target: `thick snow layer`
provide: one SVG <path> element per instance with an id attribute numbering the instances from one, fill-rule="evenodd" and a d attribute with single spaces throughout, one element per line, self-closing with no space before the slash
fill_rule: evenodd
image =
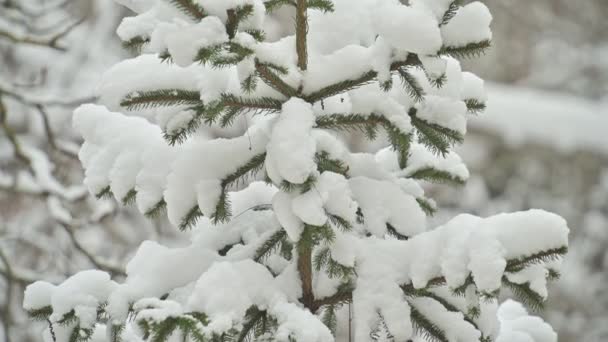
<path id="1" fill-rule="evenodd" d="M 373 13 L 374 23 L 379 34 L 383 37 L 394 47 L 406 51 L 423 55 L 429 55 L 436 54 L 442 43 L 440 32 L 436 20 L 426 12 L 394 2 L 388 1 L 387 3 L 378 7 Z"/>
<path id="2" fill-rule="evenodd" d="M 492 34 L 490 28 L 492 17 L 486 5 L 478 1 L 475 1 L 464 6 L 459 9 L 454 17 L 445 25 L 441 26 L 441 34 L 445 45 L 450 46 L 463 46 L 471 43 L 475 43 L 492 39 Z"/>
<path id="3" fill-rule="evenodd" d="M 23 307 L 28 310 L 33 310 L 40 309 L 46 306 L 51 305 L 54 314 L 49 318 L 53 321 L 58 321 L 66 314 L 73 310 L 79 319 L 83 327 L 92 326 L 95 322 L 97 315 L 97 310 L 98 306 L 104 303 L 110 293 L 117 285 L 110 278 L 109 274 L 101 271 L 93 270 L 78 273 L 64 281 L 63 283 L 57 286 L 41 281 L 36 282 L 27 287 L 24 298 Z"/>
<path id="4" fill-rule="evenodd" d="M 508 300 L 500 305 L 497 313 L 500 324 L 500 330 L 496 342 L 557 342 L 557 335 L 553 330 L 550 325 L 544 322 L 541 318 L 534 316 L 529 316 L 522 304 L 511 300 Z"/>
<path id="5" fill-rule="evenodd" d="M 407 236 L 411 236 L 420 233 L 426 229 L 426 217 L 413 196 L 405 193 L 391 182 L 374 180 L 363 177 L 356 177 L 349 180 L 349 184 L 353 193 L 353 197 L 358 203 L 365 218 L 366 228 L 373 234 L 378 237 L 383 237 L 386 233 L 388 223 L 400 233 Z"/>
<path id="6" fill-rule="evenodd" d="M 293 98 L 284 104 L 281 114 L 274 125 L 272 135 L 267 149 L 268 153 L 266 161 L 268 176 L 272 179 L 275 184 L 280 184 L 284 180 L 296 184 L 301 184 L 311 175 L 316 168 L 314 157 L 316 147 L 316 143 L 311 133 L 311 130 L 314 124 L 314 116 L 311 105 L 301 99 Z"/>

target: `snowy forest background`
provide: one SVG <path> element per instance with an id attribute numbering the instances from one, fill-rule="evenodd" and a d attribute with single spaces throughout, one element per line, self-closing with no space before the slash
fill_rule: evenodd
<path id="1" fill-rule="evenodd" d="M 459 152 L 473 174 L 465 187 L 455 188 L 442 186 L 430 189 L 440 208 L 434 220 L 440 224 L 461 211 L 486 216 L 507 211 L 540 208 L 555 212 L 567 219 L 572 230 L 570 248 L 560 281 L 556 282 L 542 316 L 556 328 L 562 341 L 594 342 L 608 340 L 608 240 L 608 137 L 605 132 L 608 122 L 608 5 L 604 0 L 576 2 L 564 0 L 485 0 L 493 15 L 493 47 L 487 55 L 464 65 L 488 81 L 489 101 L 486 113 L 469 121 L 470 132 Z M 90 268 L 106 269 L 119 278 L 125 262 L 143 239 L 155 239 L 167 245 L 178 244 L 186 235 L 169 227 L 163 218 L 150 221 L 110 200 L 95 200 L 82 185 L 82 170 L 76 155 L 81 140 L 71 131 L 70 119 L 73 108 L 94 98 L 96 85 L 102 71 L 130 53 L 121 47 L 114 30 L 127 10 L 108 0 L 0 0 L 0 319 L 0 336 L 6 341 L 38 341 L 41 328 L 30 322 L 21 308 L 23 288 L 37 279 L 58 282 L 77 271 Z"/>

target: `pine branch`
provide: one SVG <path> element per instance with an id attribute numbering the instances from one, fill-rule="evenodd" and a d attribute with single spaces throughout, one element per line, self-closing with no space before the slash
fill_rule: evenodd
<path id="1" fill-rule="evenodd" d="M 174 129 L 170 132 L 167 131 L 163 132 L 164 139 L 172 146 L 183 143 L 189 135 L 193 134 L 199 127 L 201 123 L 203 116 L 211 110 L 207 107 L 201 104 L 201 105 L 188 108 L 194 112 L 194 116 L 186 123 L 186 126 Z"/>
<path id="2" fill-rule="evenodd" d="M 419 169 L 408 175 L 408 177 L 414 179 L 423 180 L 436 183 L 448 183 L 454 185 L 463 185 L 466 181 L 466 180 L 458 176 L 447 171 L 436 169 L 433 167 L 426 167 Z"/>
<path id="3" fill-rule="evenodd" d="M 463 136 L 458 132 L 434 123 L 430 123 L 416 116 L 416 111 L 413 107 L 410 111 L 411 124 L 417 129 L 419 141 L 431 149 L 435 154 L 439 154 L 445 157 L 451 146 L 463 142 Z"/>
<path id="4" fill-rule="evenodd" d="M 214 45 L 207 46 L 199 49 L 193 61 L 198 63 L 205 64 L 210 62 L 217 58 L 221 52 L 224 46 L 223 44 L 216 44 Z"/>
<path id="5" fill-rule="evenodd" d="M 286 74 L 287 70 L 281 67 L 273 66 L 266 64 L 261 63 L 256 59 L 256 70 L 261 79 L 269 86 L 271 87 L 288 98 L 294 97 L 298 94 L 297 90 L 292 87 L 282 80 L 274 71 L 278 71 L 279 73 Z"/>
<path id="6" fill-rule="evenodd" d="M 124 48 L 132 53 L 137 54 L 141 53 L 145 45 L 146 45 L 150 42 L 150 38 L 148 37 L 140 36 L 136 36 L 126 41 L 123 41 L 122 44 L 123 48 Z"/>
<path id="7" fill-rule="evenodd" d="M 121 200 L 122 205 L 124 206 L 128 206 L 132 204 L 134 204 L 136 198 L 137 192 L 134 187 L 127 192 L 127 193 Z"/>
<path id="8" fill-rule="evenodd" d="M 311 175 L 304 182 L 300 184 L 291 183 L 286 180 L 283 180 L 282 182 L 279 186 L 280 189 L 286 192 L 292 192 L 297 191 L 302 194 L 307 192 L 311 190 L 314 185 L 316 181 L 315 177 Z"/>
<path id="9" fill-rule="evenodd" d="M 375 80 L 378 72 L 371 70 L 354 79 L 344 80 L 325 87 L 305 96 L 306 100 L 311 103 L 317 102 L 329 97 L 343 93 L 369 83 Z M 418 66 L 422 64 L 416 54 L 409 54 L 406 60 L 402 61 L 393 62 L 390 67 L 390 71 L 395 71 L 402 67 L 409 66 Z"/>
<path id="10" fill-rule="evenodd" d="M 453 0 L 449 5 L 449 6 L 446 12 L 444 13 L 440 26 L 446 25 L 456 14 L 458 11 L 460 7 L 462 0 Z"/>
<path id="11" fill-rule="evenodd" d="M 184 231 L 192 227 L 196 223 L 199 218 L 203 216 L 203 215 L 198 206 L 199 205 L 194 205 L 188 212 L 184 218 L 183 218 L 178 226 L 179 231 Z"/>
<path id="12" fill-rule="evenodd" d="M 164 199 L 162 199 L 158 202 L 144 214 L 147 217 L 151 219 L 159 217 L 159 216 L 166 208 L 166 203 Z"/>
<path id="13" fill-rule="evenodd" d="M 420 207 L 426 214 L 428 216 L 432 216 L 436 213 L 437 209 L 436 205 L 428 199 L 421 197 L 418 198 L 416 198 L 416 200 Z"/>
<path id="14" fill-rule="evenodd" d="M 346 165 L 343 161 L 336 159 L 332 159 L 326 151 L 322 151 L 315 154 L 315 163 L 319 172 L 322 173 L 327 171 L 337 173 L 347 177 L 349 169 L 348 165 Z"/>
<path id="15" fill-rule="evenodd" d="M 256 329 L 256 326 L 260 325 L 266 318 L 267 312 L 263 310 L 259 310 L 257 307 L 253 306 L 247 310 L 244 320 L 243 327 L 235 340 L 237 342 L 252 341 L 256 340 L 251 336 L 256 337 L 263 334 L 259 334 L 265 330 L 270 330 L 265 327 L 263 327 L 267 329 Z"/>
<path id="16" fill-rule="evenodd" d="M 449 342 L 442 329 L 439 327 L 427 317 L 417 310 L 413 303 L 409 302 L 410 306 L 410 317 L 416 331 L 416 333 L 420 335 L 428 341 L 431 342 Z"/>
<path id="17" fill-rule="evenodd" d="M 122 340 L 122 334 L 125 328 L 125 324 L 108 324 L 107 326 L 109 330 L 108 334 L 110 341 L 111 342 L 121 342 Z"/>
<path id="18" fill-rule="evenodd" d="M 258 42 L 263 42 L 265 39 L 265 33 L 263 30 L 255 29 L 248 29 L 244 30 L 244 32 L 250 35 Z"/>
<path id="19" fill-rule="evenodd" d="M 294 7 L 296 6 L 294 0 L 269 0 L 264 2 L 264 3 L 267 13 L 271 13 L 277 9 L 285 5 L 290 5 Z"/>
<path id="20" fill-rule="evenodd" d="M 120 105 L 128 110 L 135 110 L 155 107 L 166 106 L 191 105 L 191 106 L 202 105 L 202 102 L 200 98 L 200 92 L 195 90 L 173 89 L 158 89 L 160 90 L 142 91 L 131 92 L 120 101 Z"/>
<path id="21" fill-rule="evenodd" d="M 223 113 L 220 122 L 221 127 L 225 127 L 231 125 L 236 117 L 250 112 L 254 112 L 254 115 L 263 113 L 268 114 L 280 112 L 282 107 L 282 102 L 273 98 L 268 97 L 254 98 L 246 98 L 230 94 L 221 94 L 221 104 L 228 109 L 219 114 Z M 212 118 L 208 118 L 213 122 L 217 118 Z"/>
<path id="22" fill-rule="evenodd" d="M 321 320 L 326 327 L 331 331 L 332 335 L 334 335 L 335 337 L 337 326 L 337 317 L 336 313 L 337 309 L 337 305 L 333 304 L 323 307 L 323 313 L 321 317 Z"/>
<path id="23" fill-rule="evenodd" d="M 484 41 L 470 43 L 463 46 L 444 46 L 439 50 L 438 55 L 447 55 L 451 56 L 455 58 L 469 58 L 478 57 L 486 53 L 487 49 L 491 47 L 491 40 L 482 40 Z"/>
<path id="24" fill-rule="evenodd" d="M 280 229 L 272 235 L 259 247 L 257 248 L 253 258 L 253 260 L 257 262 L 261 262 L 267 258 L 272 254 L 278 249 L 280 248 L 283 242 L 287 237 L 286 231 L 284 229 Z"/>
<path id="25" fill-rule="evenodd" d="M 404 133 L 388 119 L 386 117 L 372 113 L 371 115 L 351 114 L 333 114 L 320 116 L 316 118 L 316 128 L 352 131 L 362 131 L 371 140 L 377 136 L 377 131 L 379 126 L 384 128 L 392 146 L 398 154 L 399 163 L 402 168 L 406 166 L 409 155 L 409 149 L 412 136 L 408 133 Z"/>
<path id="26" fill-rule="evenodd" d="M 221 180 L 221 191 L 220 196 L 216 205 L 215 211 L 210 218 L 215 225 L 223 222 L 227 222 L 232 214 L 231 211 L 230 202 L 228 198 L 228 190 L 240 184 L 244 184 L 249 178 L 254 177 L 257 173 L 263 169 L 266 156 L 265 152 L 254 156 L 244 164 L 238 167 L 233 173 L 228 175 Z"/>
<path id="27" fill-rule="evenodd" d="M 313 264 L 317 272 L 318 272 L 324 269 L 330 278 L 338 278 L 349 279 L 355 272 L 354 268 L 352 267 L 345 266 L 334 260 L 332 257 L 331 251 L 329 247 L 323 247 L 317 251 L 313 259 Z"/>
<path id="28" fill-rule="evenodd" d="M 111 199 L 113 196 L 110 186 L 107 186 L 102 189 L 102 190 L 95 194 L 95 197 L 98 199 Z"/>
<path id="29" fill-rule="evenodd" d="M 550 249 L 545 251 L 538 252 L 531 255 L 514 259 L 508 261 L 504 272 L 518 272 L 529 266 L 536 264 L 545 263 L 557 260 L 562 258 L 568 251 L 568 246 L 562 246 L 562 247 Z"/>
<path id="30" fill-rule="evenodd" d="M 341 284 L 338 288 L 335 294 L 316 300 L 314 306 L 318 308 L 327 305 L 341 305 L 352 302 L 352 293 L 355 287 L 353 283 L 349 281 Z"/>
<path id="31" fill-rule="evenodd" d="M 199 20 L 204 18 L 206 16 L 203 9 L 197 4 L 192 0 L 166 0 L 179 10 L 188 16 L 195 20 Z"/>
<path id="32" fill-rule="evenodd" d="M 539 294 L 530 288 L 530 283 L 519 284 L 512 282 L 505 276 L 502 277 L 502 282 L 505 287 L 509 288 L 515 297 L 524 304 L 532 309 L 533 311 L 538 312 L 542 311 L 544 307 L 544 298 Z"/>
<path id="33" fill-rule="evenodd" d="M 404 241 L 409 239 L 409 237 L 398 232 L 395 227 L 390 224 L 391 223 L 386 223 L 387 232 L 389 235 L 394 237 L 399 240 L 403 240 Z"/>
<path id="34" fill-rule="evenodd" d="M 308 3 L 308 8 L 311 9 L 317 9 L 325 13 L 332 12 L 334 11 L 334 6 L 331 0 L 309 0 Z"/>
<path id="35" fill-rule="evenodd" d="M 37 309 L 29 310 L 26 311 L 30 319 L 37 321 L 46 321 L 50 316 L 53 312 L 52 306 L 48 305 L 50 306 L 45 306 Z"/>
<path id="36" fill-rule="evenodd" d="M 486 104 L 476 99 L 466 99 L 464 101 L 466 105 L 467 109 L 470 114 L 479 114 L 486 110 Z"/>
<path id="37" fill-rule="evenodd" d="M 405 88 L 409 96 L 417 102 L 423 102 L 425 94 L 424 90 L 413 75 L 408 72 L 405 68 L 399 68 L 398 73 Z"/>
<path id="38" fill-rule="evenodd" d="M 446 299 L 438 295 L 433 292 L 426 289 L 417 289 L 409 288 L 402 286 L 402 291 L 403 289 L 405 295 L 409 297 L 424 297 L 429 298 L 434 300 L 443 306 L 447 311 L 456 312 L 463 312 L 451 303 Z M 470 316 L 471 315 L 463 314 L 464 320 L 471 324 L 478 330 L 479 330 L 478 326 Z"/>
<path id="39" fill-rule="evenodd" d="M 333 226 L 345 232 L 352 230 L 352 224 L 347 220 L 337 215 L 333 214 L 330 213 L 326 211 L 326 215 Z"/>
<path id="40" fill-rule="evenodd" d="M 237 6 L 236 8 L 227 10 L 227 14 L 226 31 L 230 39 L 232 39 L 235 37 L 239 24 L 244 20 L 251 16 L 254 12 L 254 8 L 252 4 L 247 4 L 242 6 Z"/>
<path id="41" fill-rule="evenodd" d="M 346 80 L 327 86 L 310 94 L 306 95 L 306 100 L 311 103 L 317 102 L 322 100 L 348 91 L 357 88 L 361 86 L 372 82 L 377 76 L 377 72 L 373 71 L 368 71 L 359 77 L 354 79 Z"/>

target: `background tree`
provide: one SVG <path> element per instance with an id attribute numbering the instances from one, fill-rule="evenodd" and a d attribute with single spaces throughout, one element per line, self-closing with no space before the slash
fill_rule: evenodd
<path id="1" fill-rule="evenodd" d="M 110 201 L 95 201 L 82 185 L 83 174 L 77 155 L 81 140 L 71 128 L 71 111 L 80 104 L 94 99 L 94 84 L 97 70 L 116 60 L 121 45 L 110 38 L 122 13 L 105 1 L 20 1 L 0 1 L 0 306 L 0 339 L 4 341 L 40 341 L 40 329 L 32 323 L 22 309 L 22 294 L 26 286 L 37 280 L 60 282 L 75 272 L 92 267 L 105 270 L 120 278 L 124 271 L 122 264 L 126 255 L 146 237 L 153 236 L 153 225 L 129 213 Z M 97 37 L 86 44 L 79 43 L 92 34 Z"/>

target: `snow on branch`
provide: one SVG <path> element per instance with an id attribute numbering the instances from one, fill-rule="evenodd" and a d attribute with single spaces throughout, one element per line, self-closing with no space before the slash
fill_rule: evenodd
<path id="1" fill-rule="evenodd" d="M 354 0 L 315 1 L 207 0 L 181 0 L 134 6 L 138 15 L 124 19 L 117 31 L 122 40 L 139 49 L 143 55 L 119 63 L 103 76 L 100 105 L 83 105 L 74 112 L 74 126 L 85 140 L 79 154 L 90 193 L 113 196 L 125 205 L 133 201 L 144 215 L 156 215 L 166 208 L 169 222 L 179 229 L 191 229 L 192 243 L 170 248 L 151 241 L 144 242 L 127 266 L 125 282 L 118 284 L 101 271 L 80 272 L 62 284 L 36 283 L 28 288 L 24 305 L 32 314 L 63 325 L 55 333 L 87 339 L 97 329 L 106 329 L 115 342 L 129 333 L 147 341 L 165 342 L 178 338 L 188 341 L 261 340 L 311 342 L 334 341 L 343 323 L 338 312 L 347 303 L 353 308 L 355 340 L 381 339 L 408 340 L 423 337 L 436 341 L 490 341 L 510 336 L 519 328 L 498 327 L 509 318 L 497 316 L 499 293 L 507 287 L 526 304 L 538 309 L 547 297 L 547 282 L 554 279 L 567 248 L 568 227 L 560 216 L 537 210 L 482 218 L 464 214 L 435 229 L 427 228 L 427 217 L 438 208 L 425 194 L 421 181 L 463 184 L 470 174 L 452 147 L 464 140 L 468 113 L 478 113 L 486 106 L 482 80 L 463 70 L 455 57 L 477 56 L 489 46 L 491 17 L 484 4 L 444 0 L 414 0 L 408 6 L 396 1 Z"/>

